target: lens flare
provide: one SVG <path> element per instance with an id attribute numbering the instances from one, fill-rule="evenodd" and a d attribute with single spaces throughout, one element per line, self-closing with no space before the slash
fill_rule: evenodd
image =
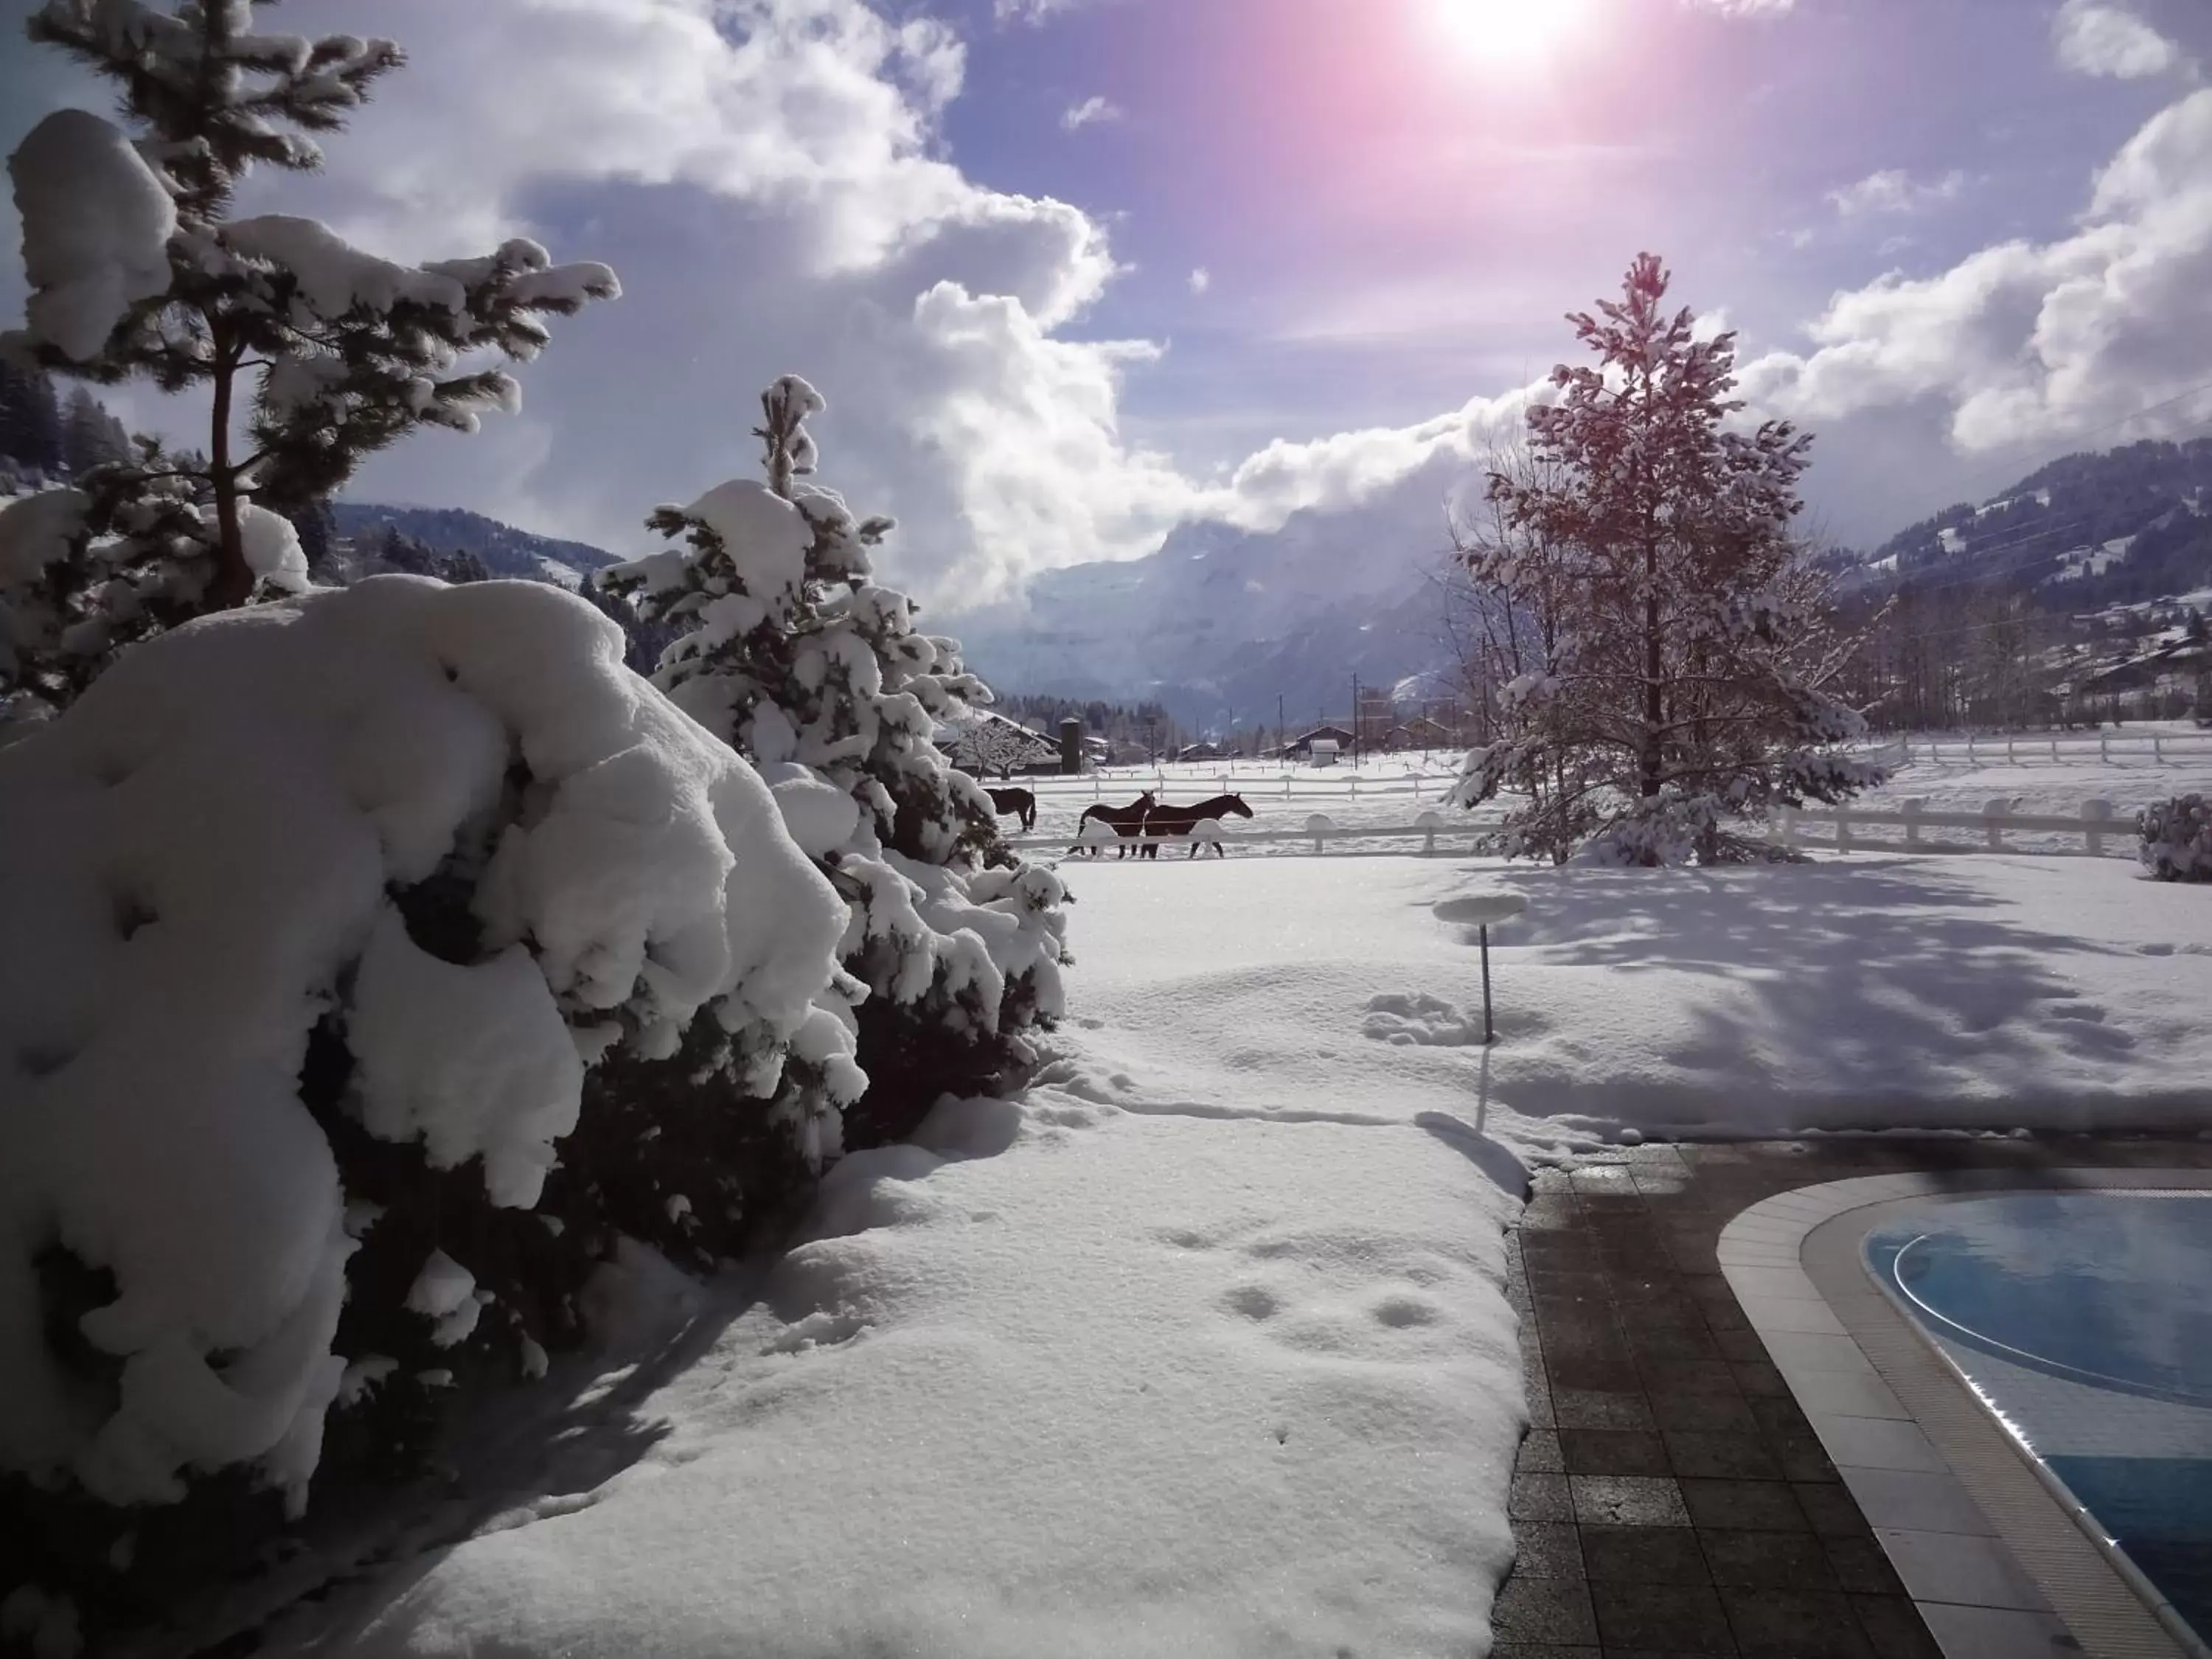
<path id="1" fill-rule="evenodd" d="M 1500 67 L 1528 67 L 1551 60 L 1572 43 L 1589 21 L 1591 0 L 1427 0 L 1436 31 L 1450 48 L 1473 62 Z"/>

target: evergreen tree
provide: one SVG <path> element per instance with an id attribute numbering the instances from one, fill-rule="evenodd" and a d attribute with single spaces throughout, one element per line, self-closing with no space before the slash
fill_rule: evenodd
<path id="1" fill-rule="evenodd" d="M 25 368 L 0 358 L 0 458 L 13 461 L 24 471 L 50 477 L 63 470 L 62 423 L 53 379 L 37 367 Z"/>
<path id="2" fill-rule="evenodd" d="M 1545 550 L 1541 559 L 1509 561 L 1492 572 L 1507 600 L 1563 623 L 1545 661 L 1506 688 L 1517 714 L 1505 738 L 1471 754 L 1457 798 L 1470 805 L 1534 773 L 1553 780 L 1547 795 L 1508 816 L 1508 849 L 1563 854 L 1593 829 L 1625 861 L 1650 863 L 1745 856 L 1752 844 L 1726 832 L 1725 822 L 1782 804 L 1844 799 L 1881 777 L 1844 750 L 1865 725 L 1830 689 L 1855 647 L 1836 638 L 1826 609 L 1826 581 L 1790 535 L 1811 439 L 1773 421 L 1747 433 L 1732 430 L 1735 336 L 1698 339 L 1691 312 L 1662 308 L 1671 282 L 1656 256 L 1644 254 L 1626 273 L 1622 300 L 1570 319 L 1596 363 L 1554 370 L 1558 400 L 1528 413 L 1530 467 L 1491 474 L 1488 494 L 1508 537 Z"/>
<path id="3" fill-rule="evenodd" d="M 653 678 L 680 706 L 754 762 L 775 790 L 794 836 L 819 863 L 853 908 L 843 961 L 856 986 L 860 1063 L 874 1081 L 847 1121 L 854 1145 L 899 1137 L 945 1092 L 983 1091 L 1030 1056 L 1023 1030 L 1060 1013 L 1064 891 L 1051 872 L 1024 864 L 1002 846 L 988 796 L 934 748 L 934 731 L 991 696 L 963 666 L 957 642 L 918 632 L 912 601 L 873 580 L 872 554 L 894 526 L 888 518 L 857 518 L 837 495 L 810 483 L 817 453 L 805 423 L 824 405 L 805 380 L 786 375 L 763 393 L 765 482 L 732 479 L 685 507 L 660 507 L 647 522 L 678 546 L 600 574 L 605 588 L 634 599 L 644 619 L 678 629 Z"/>
<path id="4" fill-rule="evenodd" d="M 64 468 L 74 477 L 82 477 L 100 466 L 125 462 L 131 457 L 131 444 L 124 427 L 83 385 L 73 386 L 60 417 L 60 446 Z"/>
<path id="5" fill-rule="evenodd" d="M 46 365 L 102 382 L 144 376 L 165 391 L 207 396 L 207 455 L 165 454 L 157 447 L 79 478 L 74 526 L 35 547 L 35 593 L 0 589 L 0 609 L 15 612 L 19 653 L 47 695 L 66 696 L 118 645 L 196 614 L 243 604 L 273 574 L 287 587 L 305 580 L 297 539 L 278 515 L 334 491 L 365 457 L 427 424 L 472 432 L 483 410 L 517 406 L 516 381 L 482 355 L 532 359 L 550 337 L 544 319 L 619 291 L 604 264 L 552 265 L 544 247 L 519 238 L 483 256 L 407 267 L 355 249 L 316 221 L 281 215 L 234 217 L 235 188 L 256 164 L 307 172 L 321 162 L 313 134 L 334 131 L 403 56 L 392 41 L 337 34 L 317 40 L 257 32 L 252 5 L 236 0 L 175 0 L 173 12 L 91 0 L 52 0 L 29 20 L 33 40 L 59 47 L 115 84 L 131 135 L 83 110 L 60 110 L 34 127 L 9 162 L 23 222 L 29 329 L 11 343 Z M 0 563 L 20 576 L 28 562 L 20 556 Z"/>
<path id="6" fill-rule="evenodd" d="M 337 537 L 334 518 L 327 499 L 318 496 L 286 514 L 299 540 L 307 571 L 312 577 L 328 581 L 331 571 Z"/>

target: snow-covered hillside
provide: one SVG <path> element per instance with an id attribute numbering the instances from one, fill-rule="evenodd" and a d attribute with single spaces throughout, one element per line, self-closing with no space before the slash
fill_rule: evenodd
<path id="1" fill-rule="evenodd" d="M 617 562 L 617 556 L 585 544 L 537 535 L 480 514 L 460 510 L 383 505 L 339 500 L 330 503 L 337 533 L 359 539 L 388 529 L 441 553 L 467 553 L 475 556 L 492 574 L 557 582 L 574 590 L 584 576 Z"/>

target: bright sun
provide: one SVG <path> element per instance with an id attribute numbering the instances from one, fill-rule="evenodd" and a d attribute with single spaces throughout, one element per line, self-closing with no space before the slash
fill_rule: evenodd
<path id="1" fill-rule="evenodd" d="M 1428 0 L 1439 30 L 1458 51 L 1476 60 L 1501 66 L 1528 66 L 1553 57 L 1579 33 L 1589 20 L 1590 0 Z"/>

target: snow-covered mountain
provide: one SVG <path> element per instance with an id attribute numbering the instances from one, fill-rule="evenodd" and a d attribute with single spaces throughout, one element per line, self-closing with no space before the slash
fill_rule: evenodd
<path id="1" fill-rule="evenodd" d="M 618 562 L 617 556 L 585 544 L 539 536 L 472 512 L 339 501 L 331 503 L 337 534 L 356 539 L 391 527 L 410 539 L 443 553 L 471 553 L 494 575 L 553 580 L 573 588 L 588 574 Z"/>
<path id="2" fill-rule="evenodd" d="M 1036 575 L 1022 603 L 926 618 L 926 625 L 960 637 L 970 666 L 1003 690 L 1074 696 L 1159 700 L 1178 718 L 1200 728 L 1275 720 L 1278 697 L 1292 724 L 1350 708 L 1352 679 L 1384 686 L 1439 672 L 1448 665 L 1432 579 L 1449 544 L 1444 504 L 1450 490 L 1466 486 L 1468 468 L 1437 465 L 1360 509 L 1300 512 L 1273 533 L 1246 532 L 1219 523 L 1189 523 L 1172 532 L 1158 553 L 1136 561 L 1083 564 Z"/>
<path id="3" fill-rule="evenodd" d="M 1957 504 L 1903 532 L 1865 558 L 1844 562 L 1848 581 L 1881 586 L 1920 579 L 1984 580 L 2033 591 L 2051 606 L 2078 611 L 2150 600 L 2212 585 L 2212 437 L 2181 443 L 2146 441 L 2102 453 L 2070 455 L 2052 463 L 1984 502 Z"/>

